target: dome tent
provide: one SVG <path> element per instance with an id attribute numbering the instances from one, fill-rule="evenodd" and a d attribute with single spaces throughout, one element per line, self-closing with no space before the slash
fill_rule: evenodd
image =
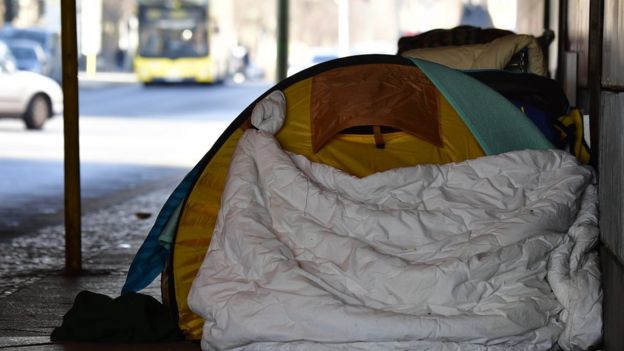
<path id="1" fill-rule="evenodd" d="M 130 269 L 124 291 L 136 291 L 145 287 L 163 271 L 163 299 L 177 315 L 180 327 L 190 339 L 200 339 L 203 320 L 188 309 L 186 297 L 207 250 L 220 206 L 220 196 L 224 186 L 230 161 L 243 130 L 251 126 L 249 121 L 255 106 L 276 90 L 281 90 L 286 98 L 285 124 L 276 136 L 284 149 L 359 177 L 395 168 L 424 164 L 445 164 L 522 149 L 549 149 L 553 146 L 519 109 L 493 90 L 460 72 L 422 60 L 382 55 L 364 55 L 340 59 L 320 64 L 303 71 L 279 83 L 257 99 L 236 118 L 206 155 L 191 171 L 168 199 Z"/>

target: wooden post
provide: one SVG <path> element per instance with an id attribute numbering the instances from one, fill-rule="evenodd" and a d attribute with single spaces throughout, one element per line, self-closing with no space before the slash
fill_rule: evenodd
<path id="1" fill-rule="evenodd" d="M 277 66 L 276 77 L 278 82 L 286 78 L 287 77 L 288 59 L 288 42 L 289 36 L 288 31 L 289 23 L 289 0 L 278 0 L 277 9 Z"/>
<path id="2" fill-rule="evenodd" d="M 64 170 L 65 192 L 65 268 L 68 273 L 75 274 L 81 272 L 81 203 L 80 180 L 79 137 L 78 74 L 77 36 L 76 23 L 76 0 L 61 0 L 61 27 L 64 109 Z"/>
<path id="3" fill-rule="evenodd" d="M 590 124 L 591 156 L 590 161 L 593 167 L 598 169 L 599 150 L 599 143 L 600 137 L 599 132 L 601 108 L 602 72 L 602 66 L 604 13 L 604 0 L 591 0 L 590 5 L 589 34 L 588 73 L 589 105 L 590 105 Z"/>
<path id="4" fill-rule="evenodd" d="M 568 49 L 568 18 L 569 14 L 568 5 L 568 0 L 559 0 L 558 19 L 558 23 L 557 54 L 557 67 L 555 75 L 555 79 L 561 84 L 564 80 L 565 73 L 566 69 L 565 64 L 565 56 Z"/>
<path id="5" fill-rule="evenodd" d="M 544 30 L 550 29 L 551 6 L 551 1 L 549 0 L 544 0 L 544 7 L 543 20 L 543 24 Z"/>

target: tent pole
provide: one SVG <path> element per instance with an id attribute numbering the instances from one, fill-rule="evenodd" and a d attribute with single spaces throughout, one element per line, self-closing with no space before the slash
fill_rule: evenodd
<path id="1" fill-rule="evenodd" d="M 277 71 L 276 77 L 278 82 L 286 78 L 287 77 L 288 57 L 288 42 L 289 34 L 288 36 L 289 18 L 289 0 L 278 0 L 277 7 Z"/>
<path id="2" fill-rule="evenodd" d="M 78 75 L 76 13 L 76 0 L 61 0 L 61 25 L 62 61 L 64 104 L 64 114 L 63 118 L 64 128 L 64 166 L 65 200 L 65 268 L 67 273 L 76 274 L 82 270 L 81 254 L 81 204 L 80 181 L 79 138 L 79 126 L 78 119 L 79 115 L 78 98 Z"/>

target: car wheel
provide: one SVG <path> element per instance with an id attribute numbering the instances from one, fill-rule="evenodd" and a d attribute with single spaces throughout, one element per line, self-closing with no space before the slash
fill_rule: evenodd
<path id="1" fill-rule="evenodd" d="M 49 103 L 47 99 L 44 95 L 37 95 L 32 98 L 29 104 L 23 118 L 27 129 L 38 130 L 42 128 L 45 122 L 51 115 L 51 108 Z"/>

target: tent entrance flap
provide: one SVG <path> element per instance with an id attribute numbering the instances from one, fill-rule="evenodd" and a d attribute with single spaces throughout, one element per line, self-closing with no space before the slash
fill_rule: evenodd
<path id="1" fill-rule="evenodd" d="M 423 73 L 408 66 L 386 64 L 384 65 L 364 65 L 338 68 L 321 73 L 312 79 L 310 124 L 311 128 L 313 152 L 317 152 L 337 134 L 346 129 L 358 126 L 383 126 L 395 128 L 411 134 L 439 147 L 442 143 L 439 118 L 439 101 L 436 87 Z"/>

